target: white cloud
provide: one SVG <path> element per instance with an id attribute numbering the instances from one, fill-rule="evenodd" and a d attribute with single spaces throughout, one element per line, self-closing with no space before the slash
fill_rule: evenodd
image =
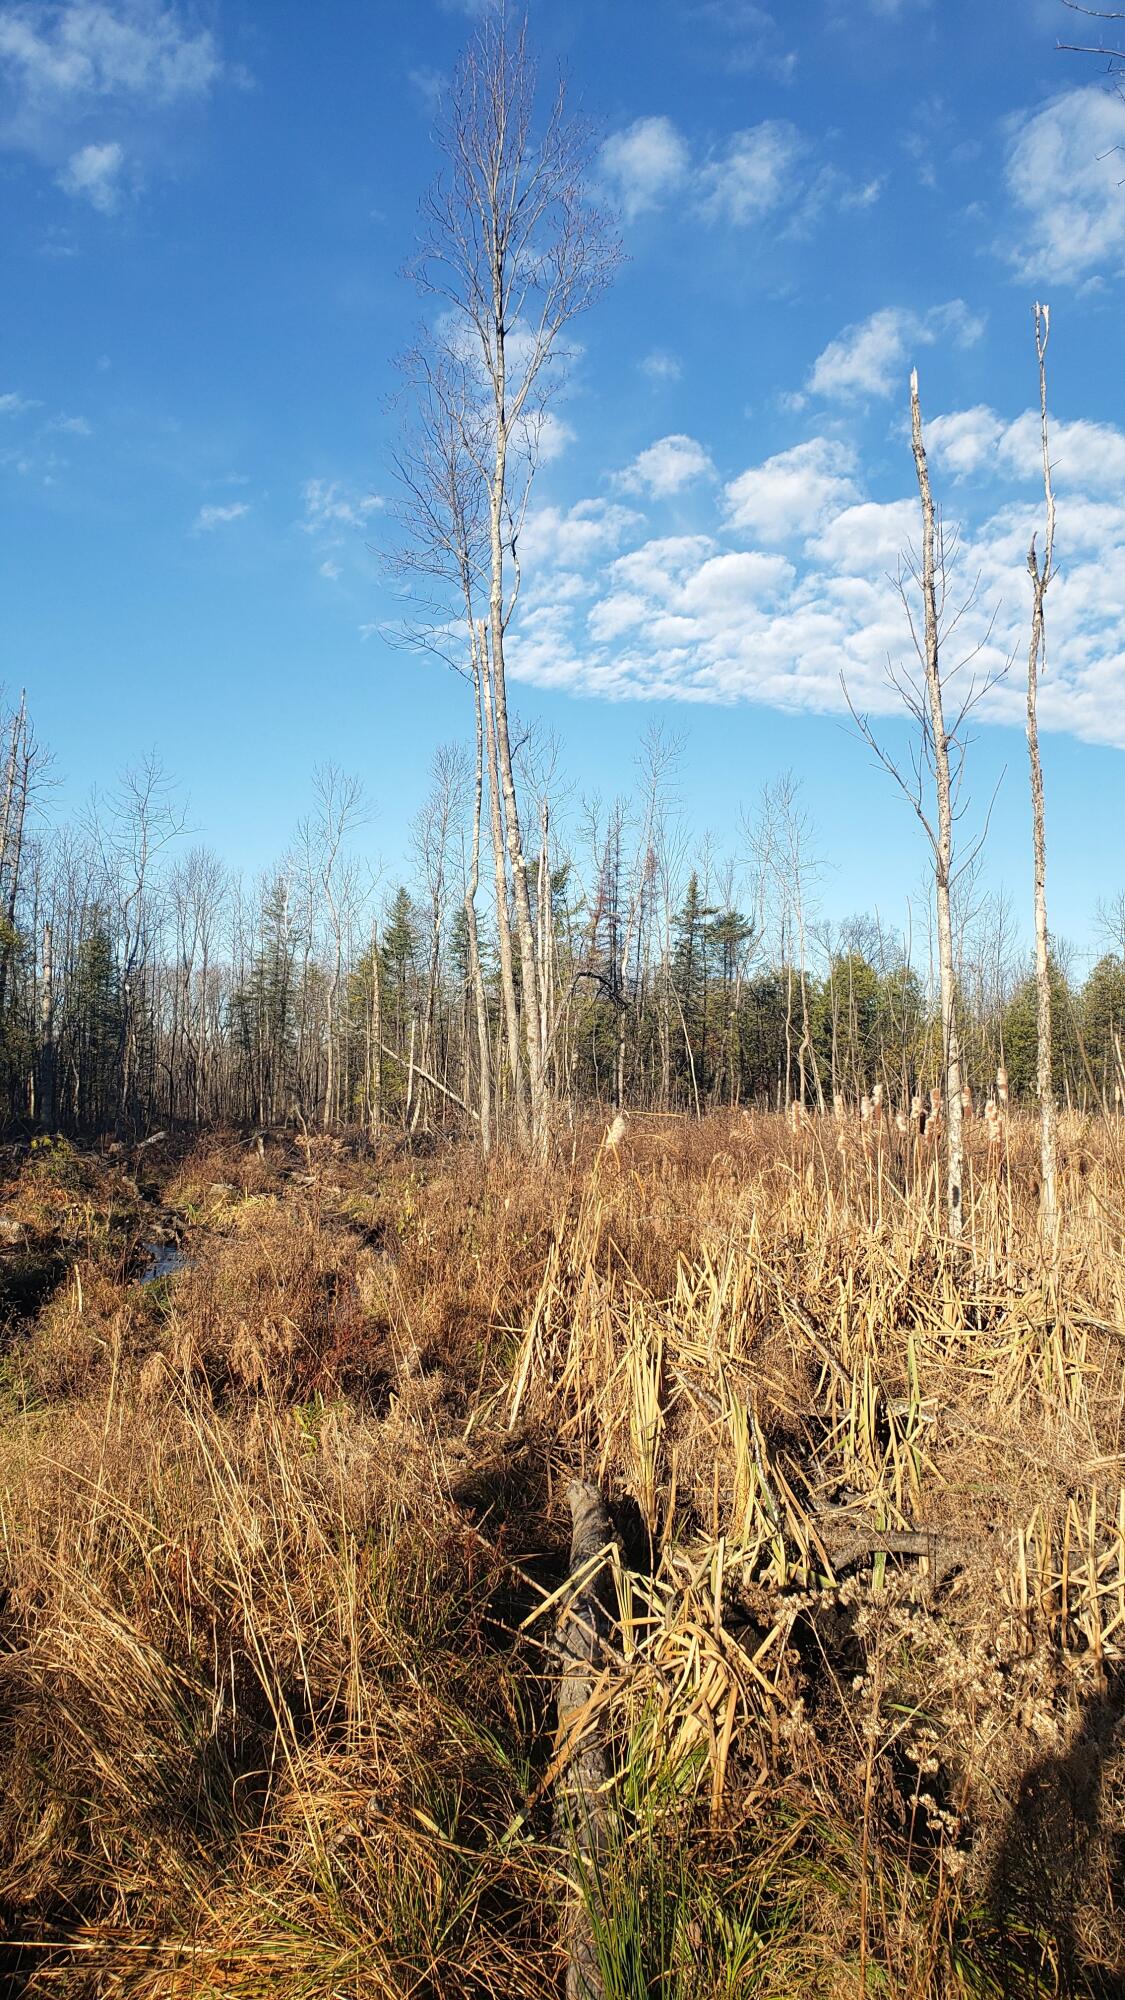
<path id="1" fill-rule="evenodd" d="M 796 52 L 787 48 L 775 16 L 755 0 L 690 0 L 684 12 L 694 30 L 703 24 L 728 37 L 724 65 L 731 72 L 762 71 L 783 82 L 791 81 L 799 62 Z"/>
<path id="2" fill-rule="evenodd" d="M 213 30 L 199 24 L 196 0 L 79 0 L 0 0 L 0 148 L 24 154 L 52 173 L 58 186 L 106 215 L 119 206 L 125 187 L 126 152 L 132 192 L 141 186 L 144 164 L 164 157 L 162 127 L 188 107 L 204 100 L 219 81 L 245 82 L 244 74 L 224 63 Z M 41 253 L 69 257 L 74 247 L 50 225 Z"/>
<path id="3" fill-rule="evenodd" d="M 442 72 L 430 66 L 424 65 L 409 70 L 407 79 L 428 115 L 433 115 L 438 110 L 448 85 L 448 79 Z"/>
<path id="4" fill-rule="evenodd" d="M 319 573 L 325 579 L 333 582 L 339 580 L 342 573 L 342 568 L 339 562 L 329 558 L 320 564 Z"/>
<path id="5" fill-rule="evenodd" d="M 700 208 L 707 219 L 743 226 L 757 221 L 793 197 L 798 166 L 807 146 L 795 127 L 786 121 L 769 121 L 734 134 L 721 155 L 703 166 L 697 179 Z"/>
<path id="6" fill-rule="evenodd" d="M 832 515 L 806 548 L 809 555 L 836 572 L 868 578 L 897 573 L 900 561 L 917 538 L 919 525 L 918 504 L 913 499 L 886 503 L 860 501 Z"/>
<path id="7" fill-rule="evenodd" d="M 1040 412 L 1030 409 L 1009 422 L 985 405 L 933 417 L 925 428 L 931 457 L 959 482 L 990 471 L 1006 479 L 1033 481 L 1038 488 L 1042 480 Z M 1060 494 L 1087 488 L 1100 495 L 1125 493 L 1125 435 L 1113 426 L 1082 420 L 1059 422 L 1050 420 L 1049 439 L 1053 484 Z"/>
<path id="8" fill-rule="evenodd" d="M 552 411 L 547 410 L 529 428 L 527 441 L 540 464 L 548 464 L 562 456 L 576 440 L 576 434 L 572 426 Z"/>
<path id="9" fill-rule="evenodd" d="M 774 119 L 734 132 L 704 157 L 695 157 L 686 138 L 667 116 L 643 117 L 607 141 L 601 152 L 601 173 L 608 192 L 628 220 L 669 205 L 674 196 L 681 213 L 715 226 L 752 227 L 767 217 L 787 213 L 789 234 L 807 231 L 826 211 L 868 207 L 880 196 L 881 180 L 854 181 L 829 164 L 817 167 L 813 147 L 791 121 Z"/>
<path id="10" fill-rule="evenodd" d="M 79 415 L 59 414 L 48 422 L 46 429 L 53 432 L 75 436 L 88 437 L 92 434 L 92 427 L 87 419 Z"/>
<path id="11" fill-rule="evenodd" d="M 724 498 L 728 524 L 768 544 L 811 533 L 832 513 L 856 497 L 854 453 L 839 440 L 815 438 L 751 467 L 725 487 Z"/>
<path id="12" fill-rule="evenodd" d="M 607 526 L 604 503 L 582 503 L 561 573 L 542 566 L 528 610 L 514 634 L 508 661 L 515 678 L 604 698 L 763 703 L 789 710 L 842 711 L 841 671 L 856 704 L 876 715 L 902 712 L 886 672 L 888 660 L 910 671 L 913 649 L 897 582 L 902 558 L 918 543 L 919 513 L 905 441 L 904 496 L 878 501 L 863 491 L 860 468 L 836 440 L 816 439 L 767 461 L 723 490 L 714 532 L 621 543 L 644 526 L 637 515 Z M 1073 484 L 1060 492 L 1057 569 L 1048 601 L 1049 652 L 1040 690 L 1043 726 L 1125 748 L 1125 429 L 1079 422 L 1054 426 L 1054 435 L 1068 448 Z M 978 649 L 973 672 L 997 671 L 1025 655 L 1029 606 L 1026 552 L 1033 530 L 1042 528 L 1042 501 L 1035 484 L 1032 413 L 1007 421 L 986 409 L 935 418 L 927 427 L 936 465 L 975 467 L 984 485 L 962 472 L 959 557 L 948 595 L 953 611 L 972 597 L 946 647 L 951 668 Z M 1024 698 L 1019 665 L 982 702 L 979 719 L 1020 724 Z M 997 473 L 1020 480 L 1020 494 L 991 509 L 987 497 Z M 545 553 L 568 518 L 557 515 L 544 525 Z M 785 553 L 760 545 L 785 530 Z"/>
<path id="13" fill-rule="evenodd" d="M 210 503 L 201 506 L 192 528 L 195 533 L 210 532 L 217 528 L 234 522 L 246 516 L 250 511 L 248 503 L 240 502 L 223 504 Z"/>
<path id="14" fill-rule="evenodd" d="M 673 434 L 660 439 L 640 453 L 636 459 L 617 476 L 617 484 L 625 491 L 644 493 L 656 499 L 672 496 L 694 481 L 715 474 L 711 458 L 702 445 L 686 434 Z"/>
<path id="15" fill-rule="evenodd" d="M 683 372 L 682 364 L 678 357 L 667 351 L 657 349 L 645 356 L 639 364 L 641 372 L 655 383 L 665 383 L 679 380 Z"/>
<path id="16" fill-rule="evenodd" d="M 1095 84 L 1065 92 L 1035 114 L 1010 121 L 1006 165 L 1007 182 L 1017 213 L 1002 254 L 1023 276 L 1069 283 L 1125 270 L 1125 200 L 1121 186 L 1125 171 L 1125 100 Z"/>
<path id="17" fill-rule="evenodd" d="M 310 534 L 337 536 L 342 528 L 359 529 L 364 527 L 372 514 L 382 509 L 385 504 L 381 496 L 370 492 L 364 493 L 349 489 L 340 482 L 314 478 L 307 481 L 302 490 L 304 509 L 303 529 Z"/>
<path id="18" fill-rule="evenodd" d="M 687 143 L 671 119 L 665 116 L 641 117 L 622 132 L 609 136 L 601 150 L 601 171 L 626 219 L 631 222 L 646 211 L 660 206 L 666 197 L 682 186 L 689 173 L 690 158 Z"/>
<path id="19" fill-rule="evenodd" d="M 839 196 L 839 206 L 844 210 L 862 211 L 872 207 L 880 197 L 885 183 L 883 176 L 875 176 L 864 182 L 849 184 L 843 188 Z"/>
<path id="20" fill-rule="evenodd" d="M 891 394 L 913 348 L 949 339 L 961 348 L 974 344 L 983 331 L 983 322 L 972 314 L 962 300 L 956 299 L 922 314 L 907 308 L 889 307 L 878 310 L 864 321 L 847 328 L 819 354 L 808 377 L 808 389 L 819 396 L 849 400 L 884 397 Z"/>
<path id="21" fill-rule="evenodd" d="M 57 177 L 58 185 L 71 196 L 87 200 L 99 212 L 107 214 L 114 212 L 121 198 L 121 176 L 125 159 L 123 147 L 117 141 L 99 144 L 88 144 L 72 154 Z"/>
<path id="22" fill-rule="evenodd" d="M 580 569 L 615 552 L 625 538 L 640 522 L 642 517 L 627 507 L 600 499 L 587 499 L 565 511 L 550 505 L 534 509 L 527 518 L 520 543 L 521 559 L 530 578 L 538 566 L 564 570 Z"/>
<path id="23" fill-rule="evenodd" d="M 0 416 L 8 416 L 22 414 L 36 406 L 34 402 L 24 398 L 16 392 L 7 392 L 0 395 Z"/>
<path id="24" fill-rule="evenodd" d="M 205 94 L 223 69 L 214 37 L 208 29 L 190 29 L 175 7 L 159 4 L 159 0 L 121 0 L 114 6 L 102 0 L 68 0 L 68 4 L 50 4 L 50 0 L 25 0 L 0 15 L 0 67 L 13 87 L 34 105 L 61 100 L 133 97 L 164 104 Z"/>

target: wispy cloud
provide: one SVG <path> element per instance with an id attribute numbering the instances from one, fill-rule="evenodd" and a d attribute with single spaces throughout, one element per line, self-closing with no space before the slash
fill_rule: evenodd
<path id="1" fill-rule="evenodd" d="M 781 30 L 776 15 L 756 0 L 692 0 L 682 11 L 694 34 L 708 28 L 719 41 L 722 67 L 733 73 L 762 72 L 781 82 L 790 82 L 797 71 L 798 55 Z"/>
<path id="2" fill-rule="evenodd" d="M 360 492 L 350 489 L 341 482 L 314 478 L 307 480 L 302 490 L 304 510 L 303 529 L 311 535 L 322 534 L 337 535 L 344 528 L 361 529 L 373 513 L 382 509 L 385 503 L 377 494 Z"/>
<path id="3" fill-rule="evenodd" d="M 69 195 L 86 200 L 98 211 L 105 214 L 113 213 L 119 205 L 122 193 L 122 174 L 125 162 L 124 148 L 116 141 L 99 144 L 89 144 L 73 153 L 57 177 L 58 185 Z"/>
<path id="4" fill-rule="evenodd" d="M 690 172 L 690 152 L 686 141 L 670 118 L 660 115 L 637 118 L 630 126 L 606 139 L 601 152 L 601 171 L 627 222 L 663 205 L 665 200 L 683 186 Z"/>
<path id="5" fill-rule="evenodd" d="M 24 153 L 53 171 L 59 187 L 109 215 L 120 204 L 127 153 L 133 190 L 141 185 L 141 162 L 154 156 L 154 132 L 182 107 L 203 100 L 221 80 L 245 80 L 225 63 L 213 30 L 198 23 L 194 10 L 173 0 L 16 0 L 0 10 L 0 147 Z"/>
<path id="6" fill-rule="evenodd" d="M 0 417 L 20 415 L 37 406 L 34 402 L 25 398 L 16 392 L 9 391 L 0 395 Z"/>
<path id="7" fill-rule="evenodd" d="M 419 65 L 407 71 L 407 81 L 427 114 L 432 115 L 438 108 L 446 91 L 448 79 L 443 73 L 429 65 Z"/>
<path id="8" fill-rule="evenodd" d="M 640 371 L 653 383 L 671 383 L 680 379 L 683 372 L 682 362 L 677 356 L 665 350 L 653 350 L 639 362 Z"/>
<path id="9" fill-rule="evenodd" d="M 628 223 L 672 204 L 707 224 L 747 228 L 780 214 L 795 233 L 832 209 L 871 206 L 882 190 L 878 177 L 858 182 L 831 166 L 817 165 L 814 146 L 790 120 L 773 119 L 736 131 L 706 152 L 695 152 L 684 134 L 667 115 L 641 117 L 605 141 L 600 156 L 600 173 L 605 189 Z"/>
<path id="10" fill-rule="evenodd" d="M 753 223 L 781 207 L 793 192 L 796 169 L 808 147 L 796 127 L 786 121 L 772 120 L 734 134 L 719 155 L 701 167 L 698 183 L 698 198 L 703 215 L 711 221 L 725 221 L 740 226 Z"/>
<path id="11" fill-rule="evenodd" d="M 113 6 L 102 0 L 67 0 L 62 6 L 51 0 L 22 0 L 0 16 L 0 66 L 12 87 L 34 106 L 78 99 L 141 98 L 150 103 L 166 104 L 203 95 L 220 76 L 223 66 L 213 33 L 207 29 L 190 27 L 178 8 L 151 0 L 120 0 Z"/>
<path id="12" fill-rule="evenodd" d="M 250 513 L 250 504 L 243 502 L 221 503 L 208 503 L 201 507 L 193 524 L 193 533 L 205 533 L 238 521 Z"/>

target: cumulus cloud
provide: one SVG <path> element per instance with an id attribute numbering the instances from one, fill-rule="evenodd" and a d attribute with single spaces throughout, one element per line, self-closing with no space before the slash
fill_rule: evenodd
<path id="1" fill-rule="evenodd" d="M 864 490 L 862 468 L 838 439 L 818 438 L 774 456 L 728 483 L 717 497 L 714 532 L 652 538 L 643 517 L 595 499 L 540 521 L 543 559 L 528 611 L 513 635 L 508 661 L 515 678 L 605 698 L 764 703 L 790 710 L 841 711 L 841 672 L 857 705 L 876 714 L 902 711 L 887 674 L 888 659 L 910 671 L 913 655 L 898 580 L 919 532 L 918 501 L 909 475 L 900 496 L 877 500 Z M 1079 423 L 1054 427 L 1071 467 L 1060 524 L 1050 610 L 1052 645 L 1040 690 L 1043 725 L 1125 748 L 1125 429 Z M 1021 483 L 1035 471 L 1028 417 L 1007 420 L 983 408 L 936 417 L 927 427 L 935 461 L 948 473 L 961 466 L 960 553 L 950 584 L 951 606 L 972 598 L 948 644 L 960 661 L 974 652 L 976 673 L 997 672 L 1026 649 L 1028 594 L 1025 551 L 1042 515 L 1041 495 Z M 1020 723 L 1023 701 L 1019 671 L 993 688 L 979 711 L 981 719 Z M 991 497 L 997 473 L 1017 475 L 1021 489 L 997 506 Z"/>
<path id="2" fill-rule="evenodd" d="M 1029 409 L 1013 420 L 1004 419 L 988 406 L 979 406 L 938 416 L 927 424 L 927 443 L 932 457 L 959 482 L 986 474 L 1040 484 L 1042 480 L 1041 416 L 1038 410 Z M 1112 425 L 1081 420 L 1062 422 L 1051 421 L 1049 433 L 1053 483 L 1060 493 L 1086 489 L 1099 494 L 1125 494 L 1125 434 Z"/>
<path id="3" fill-rule="evenodd" d="M 109 214 L 117 210 L 122 194 L 121 177 L 125 162 L 124 148 L 117 142 L 107 142 L 102 144 L 88 144 L 72 154 L 57 177 L 58 185 L 71 196 L 86 200 L 100 213 Z"/>
<path id="4" fill-rule="evenodd" d="M 829 515 L 856 496 L 854 452 L 841 441 L 816 437 L 748 469 L 724 487 L 724 504 L 729 525 L 769 544 L 811 533 Z"/>
<path id="5" fill-rule="evenodd" d="M 627 535 L 640 523 L 641 517 L 628 507 L 599 499 L 582 500 L 568 510 L 549 505 L 534 509 L 525 523 L 520 545 L 521 555 L 528 576 L 533 575 L 537 565 L 564 570 L 579 568 L 615 552 Z"/>
<path id="6" fill-rule="evenodd" d="M 1006 180 L 1017 213 L 1009 238 L 1000 246 L 1006 259 L 1025 277 L 1071 283 L 1125 271 L 1125 201 L 1122 197 L 1122 149 L 1125 145 L 1125 100 L 1095 84 L 1068 91 L 1032 115 L 1012 120 L 1007 131 Z"/>
<path id="7" fill-rule="evenodd" d="M 956 299 L 922 314 L 908 308 L 890 307 L 877 310 L 868 319 L 847 328 L 820 353 L 810 373 L 807 386 L 812 393 L 827 398 L 854 400 L 885 397 L 892 392 L 913 348 L 947 338 L 962 348 L 973 344 L 983 332 L 983 322 L 969 311 L 963 300 Z"/>
<path id="8" fill-rule="evenodd" d="M 0 393 L 0 416 L 11 416 L 23 414 L 35 406 L 33 402 L 26 399 L 16 392 L 11 392 Z"/>
<path id="9" fill-rule="evenodd" d="M 648 210 L 658 207 L 684 184 L 691 166 L 688 144 L 671 119 L 665 116 L 641 117 L 621 132 L 609 136 L 601 150 L 601 173 L 627 221 L 632 221 Z"/>
<path id="10" fill-rule="evenodd" d="M 220 527 L 228 525 L 246 516 L 250 512 L 249 503 L 233 502 L 224 504 L 210 503 L 204 505 L 200 508 L 193 525 L 193 532 L 198 533 L 210 532 Z"/>
<path id="11" fill-rule="evenodd" d="M 710 456 L 699 442 L 685 434 L 672 434 L 658 440 L 641 452 L 636 459 L 616 477 L 622 490 L 644 494 L 657 499 L 670 497 L 700 478 L 714 475 L 714 469 Z"/>

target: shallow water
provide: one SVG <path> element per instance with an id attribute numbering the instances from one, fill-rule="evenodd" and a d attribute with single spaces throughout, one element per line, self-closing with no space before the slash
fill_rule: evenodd
<path id="1" fill-rule="evenodd" d="M 147 1261 L 137 1281 L 144 1286 L 171 1276 L 187 1267 L 190 1261 L 186 1254 L 178 1244 L 152 1239 L 142 1245 Z"/>

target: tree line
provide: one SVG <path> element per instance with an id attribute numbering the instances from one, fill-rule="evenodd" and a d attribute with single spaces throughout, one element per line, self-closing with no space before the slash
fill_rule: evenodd
<path id="1" fill-rule="evenodd" d="M 466 909 L 475 800 L 472 762 L 455 748 L 437 752 L 430 789 L 411 828 L 409 879 L 388 887 L 366 864 L 361 786 L 332 768 L 314 776 L 311 808 L 278 866 L 249 884 L 191 839 L 172 785 L 149 763 L 70 823 L 52 821 L 48 764 L 22 700 L 0 723 L 0 1081 L 9 1123 L 89 1135 L 220 1124 L 414 1131 L 480 1125 L 484 1039 L 494 1138 L 519 1137 L 498 912 L 482 898 L 473 960 Z M 944 1081 L 940 996 L 930 961 L 872 918 L 828 926 L 818 918 L 815 836 L 792 779 L 771 786 L 744 824 L 736 857 L 692 850 L 672 803 L 674 748 L 653 735 L 640 753 L 634 797 L 584 807 L 560 833 L 551 794 L 556 774 L 528 736 L 518 763 L 521 794 L 532 801 L 542 844 L 524 863 L 547 1083 L 553 1105 L 699 1113 L 724 1107 L 853 1106 L 879 1082 L 893 1105 Z M 965 1078 L 983 1093 L 1003 1066 L 1013 1098 L 1037 1096 L 1038 1008 L 1034 966 L 1022 963 L 1008 908 L 978 893 L 959 931 L 958 1007 Z M 1101 913 L 1107 949 L 1085 976 L 1054 955 L 1051 1071 L 1057 1100 L 1084 1110 L 1120 1105 L 1125 1084 L 1125 898 Z M 517 1012 L 527 1005 L 517 958 L 513 970 Z"/>

